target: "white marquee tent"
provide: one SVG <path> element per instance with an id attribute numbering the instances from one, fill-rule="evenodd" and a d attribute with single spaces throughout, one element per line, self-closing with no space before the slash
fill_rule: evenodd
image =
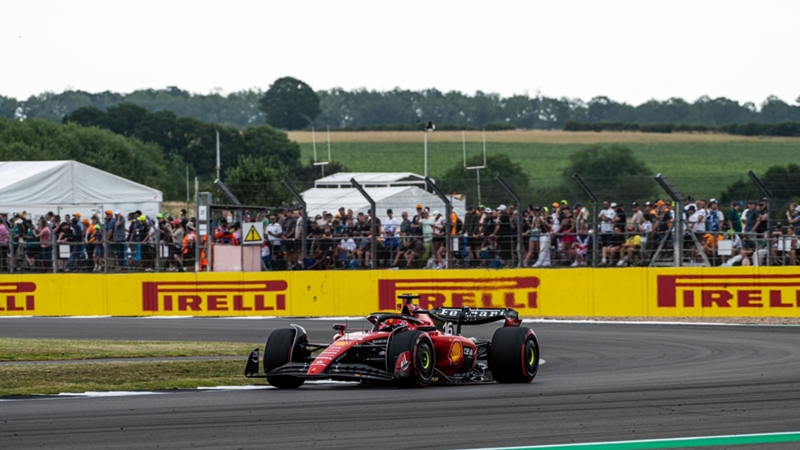
<path id="1" fill-rule="evenodd" d="M 430 208 L 432 212 L 436 211 L 445 214 L 445 204 L 436 195 L 418 187 L 420 179 L 424 186 L 424 177 L 409 173 L 338 173 L 315 181 L 316 187 L 301 193 L 307 205 L 307 214 L 312 217 L 325 211 L 335 215 L 340 207 L 353 210 L 355 214 L 361 212 L 366 213 L 371 208 L 368 202 L 356 189 L 351 187 L 349 179 L 354 178 L 362 185 L 367 193 L 376 203 L 377 215 L 382 221 L 387 218 L 386 211 L 392 208 L 394 217 L 399 220 L 403 211 L 407 212 L 410 220 L 416 213 L 416 205 L 421 204 Z M 465 209 L 465 202 L 458 198 L 451 198 L 454 212 L 463 220 Z"/>
<path id="2" fill-rule="evenodd" d="M 50 211 L 60 215 L 79 213 L 85 218 L 108 209 L 129 212 L 139 209 L 147 216 L 154 216 L 158 213 L 163 197 L 162 192 L 75 161 L 24 161 L 4 162 L 0 161 L 0 213 L 26 212 L 28 218 L 36 218 Z"/>

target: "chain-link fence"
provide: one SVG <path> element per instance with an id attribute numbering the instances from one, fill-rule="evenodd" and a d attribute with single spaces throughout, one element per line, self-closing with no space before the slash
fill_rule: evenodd
<path id="1" fill-rule="evenodd" d="M 56 273 L 61 272 L 206 271 L 246 270 L 245 253 L 235 247 L 255 243 L 256 265 L 247 270 L 355 270 L 359 269 L 561 267 L 796 265 L 800 241 L 795 237 L 800 225 L 800 185 L 790 177 L 773 176 L 762 181 L 753 175 L 705 177 L 702 183 L 692 176 L 598 178 L 578 173 L 570 181 L 555 185 L 536 178 L 475 179 L 475 186 L 436 184 L 421 179 L 395 186 L 370 179 L 343 180 L 341 185 L 311 188 L 301 195 L 287 182 L 232 184 L 211 192 L 212 203 L 201 220 L 196 219 L 199 210 L 146 217 L 131 211 L 67 222 L 56 216 L 0 216 L 0 272 Z M 255 228 L 256 235 L 242 235 Z"/>

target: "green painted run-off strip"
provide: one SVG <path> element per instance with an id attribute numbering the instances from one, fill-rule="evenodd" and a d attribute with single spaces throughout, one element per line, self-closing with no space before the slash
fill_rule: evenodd
<path id="1" fill-rule="evenodd" d="M 591 443 L 581 444 L 567 444 L 534 446 L 508 447 L 484 450 L 544 450 L 551 449 L 580 450 L 627 450 L 660 449 L 695 447 L 702 447 L 765 444 L 800 442 L 800 432 L 787 432 L 785 433 L 775 433 L 703 437 L 658 439 L 647 440 Z"/>

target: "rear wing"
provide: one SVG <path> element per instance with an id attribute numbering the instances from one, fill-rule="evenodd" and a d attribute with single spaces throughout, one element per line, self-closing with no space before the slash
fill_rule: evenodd
<path id="1" fill-rule="evenodd" d="M 444 324 L 457 324 L 456 334 L 460 334 L 461 325 L 479 325 L 504 320 L 504 327 L 518 327 L 521 323 L 518 312 L 512 309 L 506 308 L 501 309 L 487 308 L 471 308 L 467 307 L 457 308 L 447 308 L 441 307 L 430 310 L 429 313 L 438 329 L 442 331 L 452 329 L 452 326 L 447 326 Z"/>

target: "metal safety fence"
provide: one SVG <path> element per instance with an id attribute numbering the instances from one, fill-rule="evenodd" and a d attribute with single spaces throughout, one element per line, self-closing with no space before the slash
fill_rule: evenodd
<path id="1" fill-rule="evenodd" d="M 751 172 L 739 180 L 717 179 L 715 188 L 688 177 L 628 177 L 613 181 L 574 174 L 566 184 L 524 179 L 485 178 L 481 198 L 466 188 L 438 184 L 427 177 L 414 188 L 425 192 L 425 200 L 415 204 L 404 197 L 378 198 L 373 186 L 351 178 L 347 187 L 331 191 L 326 204 L 299 193 L 287 180 L 265 186 L 219 184 L 217 192 L 196 192 L 196 210 L 184 217 L 143 218 L 134 214 L 93 217 L 90 223 L 61 222 L 57 216 L 36 218 L 0 214 L 0 273 L 238 271 L 485 268 L 532 267 L 536 268 L 693 266 L 716 267 L 739 265 L 796 266 L 800 212 L 798 193 L 787 183 L 764 184 Z M 238 197 L 254 190 L 261 194 L 247 198 L 257 204 L 243 205 Z M 232 251 L 232 247 L 251 245 L 252 265 L 243 251 Z M 275 206 L 260 206 L 270 198 L 276 198 Z"/>

